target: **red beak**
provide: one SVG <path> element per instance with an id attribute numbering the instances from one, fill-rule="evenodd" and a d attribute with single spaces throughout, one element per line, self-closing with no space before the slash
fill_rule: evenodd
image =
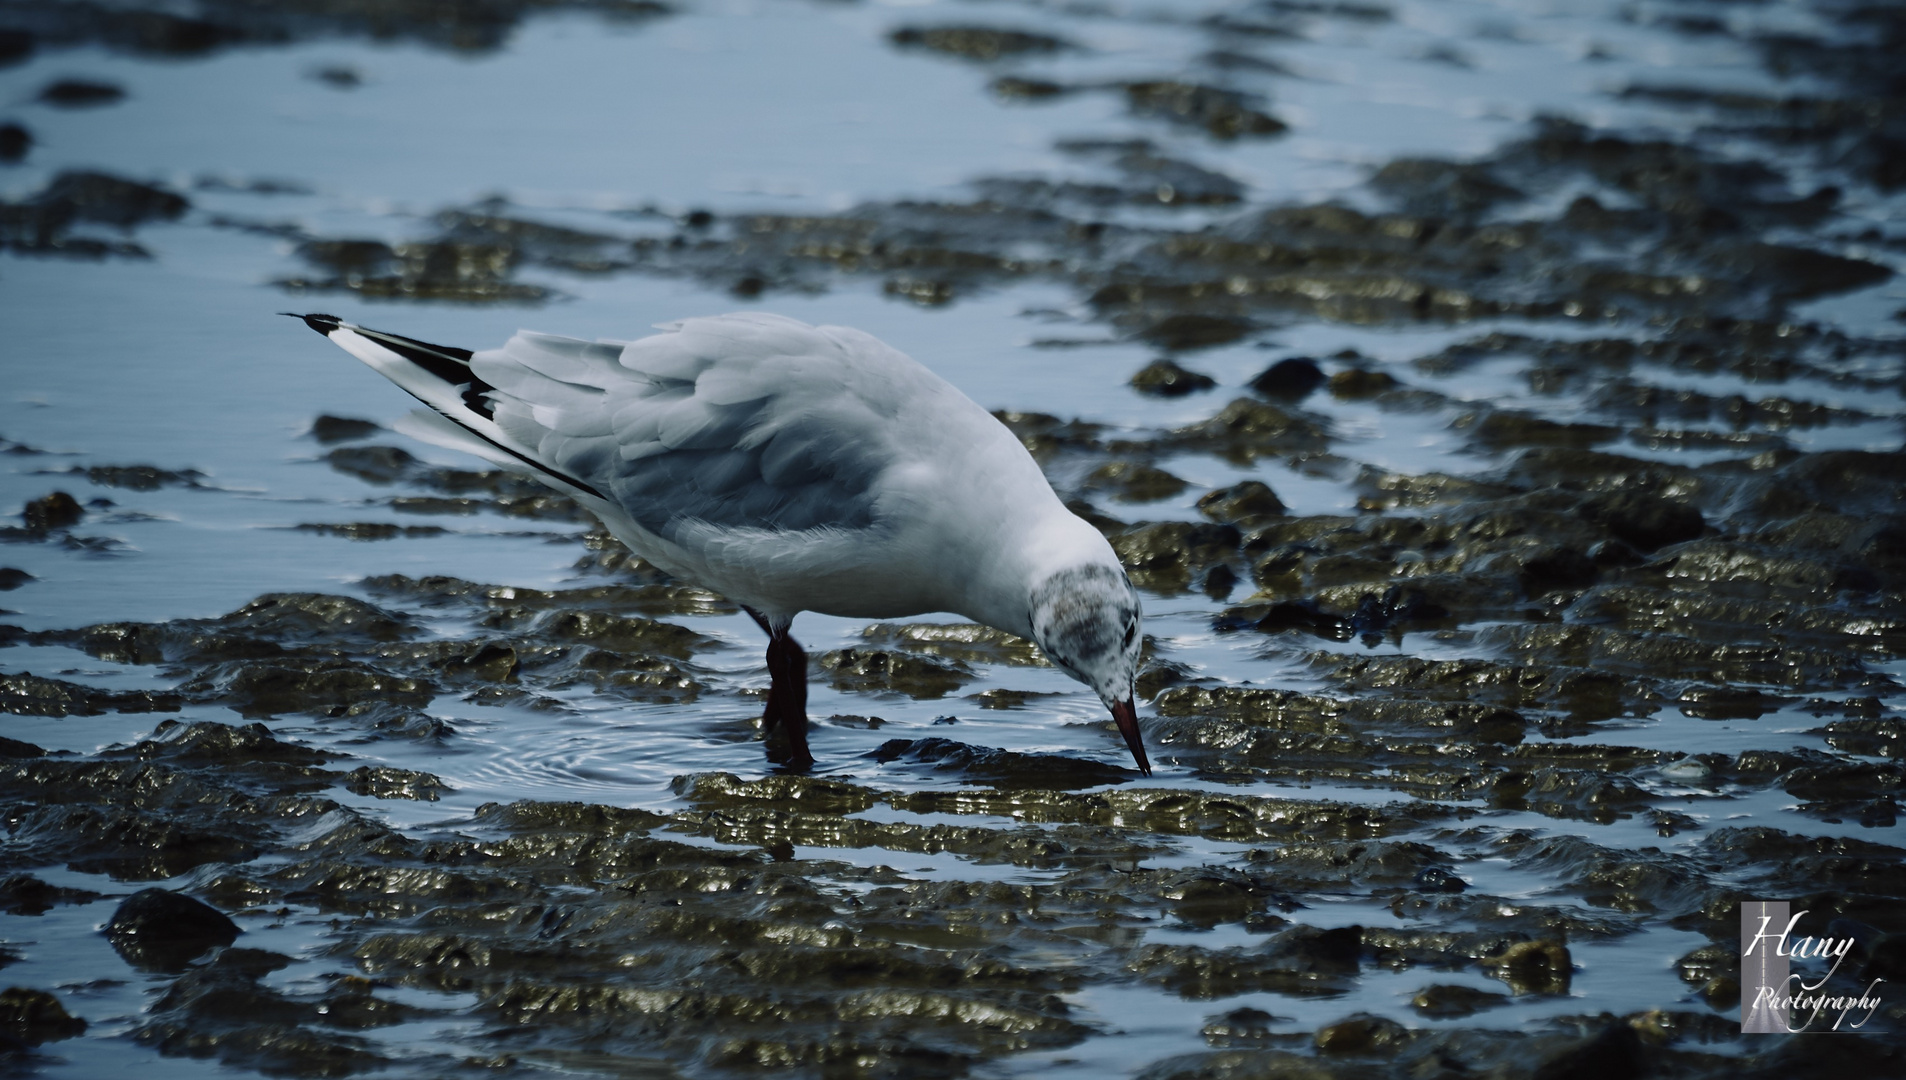
<path id="1" fill-rule="evenodd" d="M 1142 774 L 1149 777 L 1152 772 L 1142 740 L 1138 725 L 1134 701 L 1129 699 L 1111 706 L 1111 712 L 1119 730 L 1125 739 Z"/>

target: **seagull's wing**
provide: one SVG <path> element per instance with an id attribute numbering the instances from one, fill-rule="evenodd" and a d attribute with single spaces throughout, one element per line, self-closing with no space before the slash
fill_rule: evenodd
<path id="1" fill-rule="evenodd" d="M 870 351 L 871 338 L 818 328 L 777 316 L 752 313 L 686 320 L 664 327 L 667 332 L 624 345 L 520 333 L 501 349 L 473 354 L 471 372 L 494 388 L 487 394 L 498 426 L 516 446 L 533 447 L 535 458 L 602 489 L 643 528 L 670 540 L 684 527 L 794 531 L 867 528 L 875 523 L 874 480 L 895 458 L 897 402 L 918 366 Z"/>
<path id="2" fill-rule="evenodd" d="M 663 333 L 630 343 L 596 342 L 523 332 L 499 349 L 470 353 L 353 326 L 328 316 L 307 316 L 305 321 L 436 409 L 413 433 L 536 474 L 559 489 L 612 502 L 653 535 L 673 541 L 682 530 L 855 531 L 878 525 L 877 478 L 906 454 L 897 420 L 904 402 L 935 398 L 951 388 L 901 354 L 859 331 L 809 325 L 778 316 L 746 313 L 668 323 Z"/>

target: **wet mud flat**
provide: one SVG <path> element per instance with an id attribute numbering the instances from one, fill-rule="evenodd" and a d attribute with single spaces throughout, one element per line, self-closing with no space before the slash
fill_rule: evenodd
<path id="1" fill-rule="evenodd" d="M 1743 30 L 1716 4 L 1634 11 L 1665 38 L 1744 37 L 1769 73 L 1811 88 L 1773 96 L 1658 81 L 1610 90 L 1681 118 L 1669 130 L 1623 131 L 1543 116 L 1482 157 L 1389 159 L 1339 198 L 1265 205 L 1223 167 L 1231 147 L 1286 136 L 1275 95 L 1236 81 L 1389 8 L 1269 3 L 1185 17 L 1211 44 L 1182 71 L 1078 76 L 1064 27 L 897 22 L 889 47 L 925 62 L 981 65 L 992 93 L 1029 111 L 1083 98 L 1115 102 L 1136 133 L 1058 139 L 1071 174 L 976 177 L 968 198 L 872 201 L 842 212 L 648 211 L 557 223 L 502 199 L 440 207 L 400 239 L 194 214 L 195 190 L 71 169 L 5 206 L 0 239 L 24 259 L 148 259 L 141 229 L 179 219 L 281 245 L 270 288 L 292 300 L 549 304 L 578 282 L 630 276 L 693 284 L 734 307 L 862 289 L 954 318 L 965 302 L 1035 288 L 1077 299 L 1042 316 L 1034 357 L 1137 344 L 1147 359 L 1130 388 L 1198 418 L 1118 425 L 1031 402 L 998 414 L 1119 552 L 1154 615 L 1140 689 L 1159 776 L 1141 781 L 1112 735 L 1022 640 L 939 620 L 867 626 L 814 656 L 817 773 L 787 773 L 757 738 L 762 680 L 725 600 L 633 561 L 569 502 L 513 475 L 422 462 L 372 422 L 321 416 L 299 445 L 354 493 L 263 537 L 361 544 L 363 570 L 340 592 L 274 591 L 210 618 L 0 624 L 0 708 L 19 724 L 126 722 L 131 737 L 89 752 L 45 748 L 0 722 L 3 924 L 1 1036 L 11 1070 L 56 1071 L 80 1042 L 270 1075 L 1141 1075 L 1149 1078 L 1890 1076 L 1906 1072 L 1906 845 L 1899 827 L 1906 606 L 1906 346 L 1891 312 L 1829 305 L 1893 282 L 1906 242 L 1892 211 L 1906 182 L 1906 22 L 1894 7 L 1823 7 L 1797 29 Z M 639 757 L 671 721 L 699 732 L 655 793 L 619 801 L 522 790 L 472 764 L 487 715 L 560 726 L 630 713 L 621 752 Z M 1825 990 L 1883 1000 L 1856 1036 L 1741 1036 L 1739 904 L 1790 899 L 1804 933 L 1854 940 Z M 128 493 L 215 494 L 216 479 L 184 467 L 67 460 L 10 442 L 43 492 L 0 535 L 8 551 L 110 557 Z M 188 40 L 192 53 L 364 27 L 208 7 L 197 37 L 67 21 L 29 5 L 28 49 Z M 478 528 L 575 561 L 546 589 L 391 567 L 379 551 L 464 543 Z M 59 970 L 62 917 L 103 958 Z M 449 45 L 495 46 L 515 7 Z M 1054 732 L 1029 742 L 977 721 L 1000 715 Z M 0 586 L 23 599 L 54 584 L 17 569 Z"/>

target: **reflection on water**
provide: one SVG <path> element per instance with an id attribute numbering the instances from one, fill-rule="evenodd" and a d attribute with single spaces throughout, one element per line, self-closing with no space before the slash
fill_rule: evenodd
<path id="1" fill-rule="evenodd" d="M 32 133 L 23 161 L 0 172 L 3 218 L 0 505 L 69 490 L 86 508 L 70 533 L 11 537 L 0 667 L 114 692 L 168 691 L 197 672 L 129 662 L 52 633 L 95 624 L 219 618 L 264 593 L 345 593 L 408 613 L 407 649 L 514 636 L 525 673 L 509 694 L 455 688 L 381 719 L 281 710 L 269 735 L 347 756 L 327 767 L 420 770 L 448 787 L 436 802 L 380 798 L 375 785 L 317 781 L 337 805 L 411 836 L 508 838 L 487 804 L 571 800 L 671 814 L 654 835 L 714 851 L 809 861 L 825 896 L 869 896 L 904 882 L 989 882 L 1122 897 L 1036 948 L 976 933 L 921 948 L 994 950 L 1040 970 L 1078 1028 L 1056 1042 L 962 1043 L 935 1070 L 1042 1076 L 1128 1074 L 1172 1056 L 1235 1048 L 1311 1054 L 1313 1030 L 1362 1012 L 1424 1030 L 1552 1032 L 1551 1019 L 1661 1009 L 1723 1018 L 1728 1005 L 1672 966 L 1711 939 L 1667 915 L 1719 879 L 1660 885 L 1726 828 L 1763 827 L 1800 837 L 1891 838 L 1900 705 L 1897 553 L 1851 538 L 1824 572 L 1816 541 L 1736 511 L 1816 521 L 1860 516 L 1825 496 L 1778 511 L 1751 478 L 1825 451 L 1896 452 L 1901 444 L 1900 181 L 1855 132 L 1831 148 L 1778 144 L 1747 100 L 1837 101 L 1853 92 L 1794 45 L 1867 32 L 1811 5 L 1485 3 L 1115 5 L 704 2 L 628 20 L 566 10 L 460 37 L 314 22 L 172 54 L 65 30 L 23 5 L 38 45 L 0 73 L 0 116 Z M 1151 521 L 1236 529 L 1217 557 L 1140 572 L 1160 675 L 1155 778 L 1106 788 L 1408 810 L 1359 837 L 1417 844 L 1515 915 L 1493 915 L 1361 864 L 1324 881 L 1295 866 L 1309 836 L 1136 827 L 1131 866 L 1099 853 L 1099 814 L 962 801 L 983 776 L 881 748 L 924 738 L 1118 765 L 1126 755 L 1091 695 L 1050 668 L 974 661 L 975 676 L 940 698 L 813 685 L 817 776 L 880 795 L 829 826 L 696 794 L 681 778 L 714 771 L 761 777 L 759 633 L 741 614 L 661 614 L 713 641 L 678 666 L 693 695 L 643 701 L 530 648 L 541 624 L 492 606 L 373 593 L 365 579 L 394 574 L 553 590 L 602 584 L 580 522 L 406 479 L 381 484 L 337 467 L 310 428 L 320 414 L 388 424 L 412 403 L 275 311 L 317 310 L 425 339 L 483 348 L 521 327 L 624 339 L 668 318 L 747 307 L 866 329 L 913 355 L 988 407 L 1101 425 L 1042 445 L 1043 464 L 1117 531 Z M 237 870 L 207 861 L 168 882 L 242 910 L 243 945 L 292 958 L 260 984 L 280 1001 L 328 1000 L 371 973 L 395 1020 L 354 1029 L 351 1069 L 702 1070 L 728 1060 L 682 1043 L 502 1046 L 493 1033 L 504 996 L 374 961 L 380 914 L 246 892 L 235 879 L 316 856 L 333 821 Z M 130 971 L 94 931 L 140 877 L 71 869 L 23 835 L 4 846 L 6 869 L 107 897 L 0 918 L 10 983 L 51 989 L 92 1028 L 29 1063 L 48 1076 L 201 1075 L 200 1051 L 248 1073 L 273 1061 L 154 1030 L 171 977 Z M 1573 981 L 1470 1018 L 1428 1017 L 1410 998 L 1431 981 L 1505 992 L 1507 978 L 1401 960 L 1299 993 L 1211 975 L 1205 992 L 1174 981 L 1213 955 L 1266 956 L 1286 922 L 1315 928 L 1516 926 L 1571 939 Z M 1558 476 L 1596 452 L 1675 498 L 1704 499 L 1706 536 L 1759 544 L 1763 562 L 1647 576 L 1664 556 L 1600 545 L 1593 564 L 1505 549 L 1452 571 L 1437 560 L 1516 514 L 1557 513 L 1553 486 L 1510 508 L 1536 449 Z M 1462 580 L 1445 618 L 1398 622 L 1371 648 L 1297 630 L 1228 632 L 1295 598 L 1346 611 L 1375 574 Z M 1 734 L 56 754 L 91 755 L 141 741 L 162 721 L 251 722 L 210 691 L 171 714 L 11 715 Z M 1227 443 L 1200 428 L 1276 359 L 1310 357 L 1334 380 L 1284 411 L 1316 434 Z M 1204 921 L 1112 874 L 1212 866 L 1275 883 L 1304 907 Z M 1668 659 L 1556 634 L 1611 627 L 1702 641 L 1787 626 L 1782 606 L 1807 625 L 1761 658 Z M 183 194 L 190 210 L 116 217 L 103 200 L 39 218 L 61 173 L 92 169 Z M 1651 607 L 1674 574 L 1751 574 L 1784 558 L 1736 608 Z M 1187 482 L 1178 495 L 1139 503 L 1075 487 L 1107 459 L 1148 463 Z M 1199 499 L 1250 479 L 1268 483 L 1289 512 L 1275 522 L 1208 522 Z M 1060 44 L 925 46 L 896 28 L 996 23 Z M 1218 386 L 1184 398 L 1143 397 L 1126 381 L 1165 351 Z M 1289 690 L 1312 703 L 1231 720 L 1195 690 Z M 806 614 L 796 628 L 812 655 L 865 644 L 862 623 Z M 123 87 L 118 103 L 67 109 L 35 100 L 57 78 Z M 1450 710 L 1393 719 L 1313 707 L 1415 695 Z M 1559 115 L 1655 150 L 1628 152 L 1539 126 Z M 1367 215 L 1261 225 L 1265 208 L 1328 204 Z M 1412 174 L 1395 160 L 1489 158 L 1495 172 Z M 1497 708 L 1524 682 L 1512 741 L 1460 707 Z M 1326 518 L 1395 535 L 1356 548 L 1303 523 Z M 1164 320 L 1185 312 L 1215 340 L 1161 346 Z M 1261 1009 L 1272 1036 L 1231 1036 L 1216 1017 Z M 1494 499 L 1501 512 L 1433 538 L 1467 504 Z M 1897 920 L 1860 878 L 1854 917 Z M 959 839 L 971 830 L 1028 830 L 1021 848 Z M 405 444 L 425 467 L 474 468 L 442 450 Z M 1766 244 L 1829 252 L 1840 260 L 1786 264 Z M 1799 341 L 1739 360 L 1726 341 Z M 143 479 L 87 470 L 137 464 L 178 472 Z M 1728 872 L 1753 880 L 1779 857 L 1754 854 Z M 379 428 L 344 446 L 402 442 Z M 1565 174 L 1541 155 L 1581 154 Z"/>

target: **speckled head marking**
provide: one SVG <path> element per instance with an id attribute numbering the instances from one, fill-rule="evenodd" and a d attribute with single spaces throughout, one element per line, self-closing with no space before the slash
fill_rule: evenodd
<path id="1" fill-rule="evenodd" d="M 1140 601 L 1127 576 L 1115 567 L 1092 563 L 1061 570 L 1036 585 L 1031 596 L 1032 638 L 1048 659 L 1097 692 L 1108 707 L 1132 699 L 1142 643 Z"/>

